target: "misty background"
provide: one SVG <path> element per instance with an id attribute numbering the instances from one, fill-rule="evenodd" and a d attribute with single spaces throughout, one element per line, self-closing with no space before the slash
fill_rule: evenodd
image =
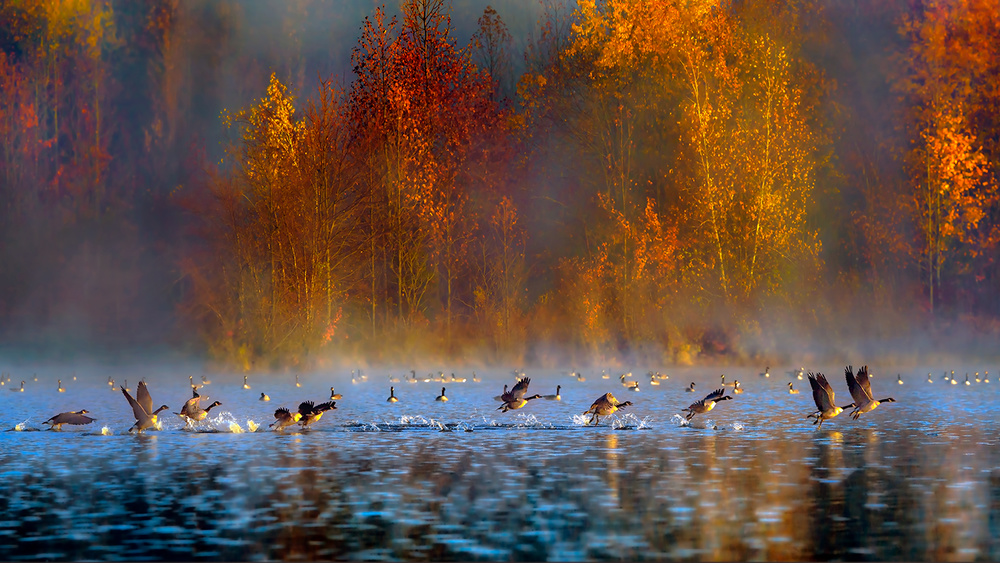
<path id="1" fill-rule="evenodd" d="M 400 362 L 420 358 L 464 364 L 773 363 L 860 357 L 918 361 L 969 354 L 993 358 L 1000 329 L 997 277 L 1000 60 L 996 2 L 833 1 L 727 2 L 707 11 L 681 3 L 419 0 L 383 5 L 401 45 L 398 58 L 365 61 L 395 69 L 393 97 L 378 93 L 354 58 L 380 2 L 28 0 L 0 6 L 0 357 L 64 359 L 157 355 L 203 358 L 244 369 L 323 365 L 331 361 Z M 263 149 L 288 126 L 298 143 L 262 195 L 254 160 L 284 163 Z M 327 181 L 331 215 L 309 223 L 299 197 Z M 327 176 L 295 176 L 304 156 L 326 155 Z M 324 254 L 295 281 L 278 283 L 303 261 Z M 469 44 L 477 35 L 502 38 L 493 52 Z M 338 229 L 325 244 L 306 230 L 335 224 Z M 324 126 L 308 117 L 327 92 Z M 438 38 L 417 48 L 417 24 Z M 392 207 L 391 193 L 404 194 L 409 204 Z M 764 236 L 760 252 L 743 243 Z M 489 73 L 491 55 L 504 62 Z"/>

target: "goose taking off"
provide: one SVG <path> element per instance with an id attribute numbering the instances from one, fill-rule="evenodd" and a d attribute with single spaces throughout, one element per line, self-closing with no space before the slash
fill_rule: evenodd
<path id="1" fill-rule="evenodd" d="M 83 409 L 80 411 L 75 411 L 60 413 L 47 420 L 42 424 L 50 424 L 50 430 L 60 431 L 63 424 L 81 425 L 90 424 L 96 419 L 91 417 L 85 416 L 89 411 Z"/>
<path id="2" fill-rule="evenodd" d="M 299 422 L 303 429 L 318 421 L 323 415 L 323 413 L 329 410 L 333 410 L 337 408 L 334 402 L 328 402 L 317 405 L 314 405 L 313 401 L 304 401 L 299 406 L 298 412 L 301 416 Z"/>
<path id="3" fill-rule="evenodd" d="M 857 420 L 860 415 L 873 410 L 882 403 L 887 402 L 896 402 L 894 398 L 887 398 L 879 400 L 873 400 L 872 395 L 868 371 L 868 367 L 864 366 L 858 369 L 857 374 L 852 374 L 852 366 L 847 366 L 845 370 L 845 375 L 850 393 L 854 399 L 855 408 L 851 413 L 852 418 Z"/>
<path id="4" fill-rule="evenodd" d="M 276 410 L 274 414 L 276 421 L 269 426 L 275 429 L 275 431 L 282 431 L 283 429 L 296 423 L 303 417 L 299 412 L 291 413 L 286 407 L 281 407 Z"/>
<path id="5" fill-rule="evenodd" d="M 687 408 L 682 410 L 689 412 L 686 416 L 686 420 L 690 421 L 696 414 L 701 414 L 709 412 L 714 409 L 717 403 L 726 400 L 732 399 L 731 395 L 726 397 L 724 388 L 719 388 L 708 395 L 703 399 L 692 404 Z"/>
<path id="6" fill-rule="evenodd" d="M 185 420 L 188 426 L 192 426 L 194 422 L 200 422 L 206 418 L 210 410 L 218 406 L 221 406 L 221 402 L 216 401 L 206 408 L 200 407 L 201 396 L 196 395 L 185 402 L 180 412 L 176 414 Z"/>
<path id="7" fill-rule="evenodd" d="M 853 407 L 854 403 L 841 407 L 835 405 L 834 400 L 835 394 L 827 379 L 824 374 L 820 373 L 814 374 L 811 371 L 808 376 L 817 410 L 813 413 L 807 416 L 807 418 L 815 418 L 814 424 L 818 424 L 820 429 L 822 425 L 823 421 L 833 418 L 840 414 L 845 409 Z"/>
<path id="8" fill-rule="evenodd" d="M 137 388 L 137 395 L 134 399 L 129 392 L 123 387 L 120 388 L 132 408 L 136 422 L 129 430 L 130 433 L 134 430 L 140 433 L 151 427 L 155 428 L 157 423 L 157 417 L 158 413 L 169 408 L 167 405 L 162 405 L 154 411 L 152 409 L 152 400 L 144 381 L 140 381 Z"/>
<path id="9" fill-rule="evenodd" d="M 387 402 L 394 403 L 398 402 L 398 397 L 397 399 L 394 395 L 394 387 L 390 386 L 390 396 L 387 398 Z"/>
<path id="10" fill-rule="evenodd" d="M 620 402 L 614 397 L 612 393 L 608 392 L 594 401 L 590 408 L 582 414 L 593 414 L 588 424 L 592 423 L 597 424 L 600 416 L 609 416 L 617 411 L 622 410 L 631 405 L 631 401 Z"/>
<path id="11" fill-rule="evenodd" d="M 505 392 L 501 397 L 503 403 L 497 410 L 504 412 L 511 410 L 519 409 L 523 407 L 531 400 L 541 398 L 541 395 L 537 394 L 527 397 L 525 397 L 531 378 L 525 377 L 518 381 L 515 385 L 509 392 Z"/>

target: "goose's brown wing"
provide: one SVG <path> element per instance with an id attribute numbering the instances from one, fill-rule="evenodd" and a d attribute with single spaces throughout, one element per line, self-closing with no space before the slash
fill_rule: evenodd
<path id="1" fill-rule="evenodd" d="M 856 379 L 851 366 L 847 366 L 845 370 L 845 378 L 851 395 L 854 400 L 855 404 L 862 405 L 866 404 L 870 399 L 859 382 Z"/>
<path id="2" fill-rule="evenodd" d="M 153 403 L 149 392 L 145 382 L 140 380 L 137 387 L 136 401 L 142 406 L 146 413 L 153 413 Z"/>
<path id="3" fill-rule="evenodd" d="M 527 391 L 528 387 L 530 383 L 530 378 L 524 377 L 519 380 L 510 391 L 509 395 L 512 400 L 519 400 L 523 398 Z"/>
<path id="4" fill-rule="evenodd" d="M 811 373 L 807 374 L 812 390 L 814 401 L 819 411 L 825 411 L 833 406 L 833 392 L 823 373 L 815 374 Z"/>
<path id="5" fill-rule="evenodd" d="M 868 367 L 866 365 L 858 369 L 855 378 L 869 399 L 873 399 L 868 371 Z"/>
<path id="6" fill-rule="evenodd" d="M 725 393 L 725 388 L 720 388 L 708 394 L 700 403 L 706 403 L 709 401 L 713 401 L 717 400 L 722 397 Z"/>
<path id="7" fill-rule="evenodd" d="M 132 397 L 130 393 L 122 387 L 120 388 L 133 410 L 134 416 L 137 421 L 143 420 L 144 418 L 148 418 L 149 413 L 143 409 L 143 408 L 136 399 Z"/>

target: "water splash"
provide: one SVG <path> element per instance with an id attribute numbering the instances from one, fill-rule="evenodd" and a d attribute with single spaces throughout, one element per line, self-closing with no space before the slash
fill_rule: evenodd
<path id="1" fill-rule="evenodd" d="M 743 423 L 739 422 L 735 422 L 730 424 L 730 429 L 736 431 L 743 431 L 745 427 Z"/>
<path id="2" fill-rule="evenodd" d="M 25 428 L 28 422 L 28 420 L 24 420 L 14 426 L 13 430 L 18 431 L 23 431 Z"/>
<path id="3" fill-rule="evenodd" d="M 242 428 L 237 422 L 234 421 L 229 424 L 229 429 L 232 433 L 236 434 L 243 433 L 243 429 Z"/>
<path id="4" fill-rule="evenodd" d="M 108 426 L 103 426 L 100 433 L 105 436 L 109 436 L 113 434 L 111 430 Z"/>
<path id="5" fill-rule="evenodd" d="M 260 426 L 252 420 L 248 419 L 246 422 L 248 430 L 251 432 L 256 432 Z"/>
<path id="6" fill-rule="evenodd" d="M 578 414 L 571 417 L 573 424 L 579 426 L 585 426 L 589 425 L 592 415 L 588 414 Z"/>
<path id="7" fill-rule="evenodd" d="M 674 414 L 670 420 L 675 426 L 684 427 L 690 426 L 690 422 L 684 417 L 678 414 Z"/>

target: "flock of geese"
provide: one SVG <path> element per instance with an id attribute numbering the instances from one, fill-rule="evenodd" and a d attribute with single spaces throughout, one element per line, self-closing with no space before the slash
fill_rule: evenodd
<path id="1" fill-rule="evenodd" d="M 884 403 L 896 402 L 893 397 L 874 400 L 868 367 L 864 365 L 855 371 L 850 365 L 844 371 L 848 390 L 853 400 L 850 404 L 839 406 L 835 403 L 835 393 L 825 374 L 801 370 L 789 372 L 793 378 L 807 377 L 817 410 L 806 416 L 821 428 L 823 423 L 853 408 L 849 415 L 855 420 Z M 269 426 L 278 432 L 297 424 L 304 429 L 318 422 L 325 412 L 337 409 L 336 402 L 343 397 L 331 387 L 330 401 L 316 404 L 312 401 L 302 401 L 296 412 L 282 406 L 274 411 L 274 422 Z M 151 428 L 159 428 L 158 415 L 170 407 L 162 405 L 155 409 L 147 384 L 140 380 L 134 398 L 126 382 L 118 387 L 132 409 L 135 421 L 129 432 L 141 433 Z M 502 393 L 493 398 L 501 403 L 496 409 L 504 413 L 524 408 L 531 402 L 538 399 L 561 400 L 561 385 L 557 385 L 555 395 L 527 394 L 531 379 L 515 369 L 516 383 L 510 388 L 505 384 Z M 682 410 L 688 422 L 696 415 L 710 412 L 721 402 L 733 399 L 744 391 L 738 379 L 728 384 L 722 374 L 720 386 Z M 198 390 L 211 383 L 204 375 L 199 385 L 189 376 L 192 395 L 175 414 L 184 419 L 188 428 L 206 419 L 210 411 L 222 404 L 219 400 L 204 406 Z M 621 401 L 609 392 L 597 398 L 583 414 L 591 414 L 588 424 L 599 424 L 601 417 L 607 417 L 632 405 L 632 401 Z M 59 413 L 44 422 L 54 430 L 60 430 L 64 424 L 77 425 L 89 424 L 97 420 L 84 410 Z M 622 374 L 618 379 L 627 390 L 638 391 L 638 383 L 627 379 L 631 374 Z M 656 385 L 668 376 L 650 371 L 650 384 Z M 398 403 L 395 386 L 390 386 L 390 392 L 386 402 Z M 428 381 L 449 381 L 445 374 L 423 378 Z M 446 388 L 442 387 L 436 401 L 447 402 Z M 352 381 L 356 383 L 368 379 L 358 371 L 357 377 L 352 371 Z M 946 371 L 944 379 L 952 384 L 958 384 L 952 371 L 950 376 Z M 410 375 L 402 380 L 413 382 L 421 381 L 412 370 Z M 975 381 L 989 383 L 988 371 L 983 378 L 976 372 Z M 10 382 L 9 375 L 0 374 L 0 386 Z M 798 394 L 799 390 L 789 381 L 788 394 Z M 24 392 L 25 381 L 18 387 L 10 387 L 11 392 Z M 261 393 L 259 401 L 271 401 L 267 393 Z M 244 375 L 243 388 L 248 390 L 252 387 Z M 695 385 L 692 381 L 685 391 L 695 393 Z M 569 374 L 581 381 L 585 380 L 581 374 L 574 372 Z M 464 382 L 465 378 L 457 378 L 452 374 L 451 381 Z M 109 376 L 108 385 L 114 390 L 115 382 Z M 58 392 L 66 392 L 59 379 Z M 769 367 L 760 376 L 770 377 Z M 897 375 L 897 384 L 904 384 L 901 376 Z M 390 377 L 390 382 L 400 382 L 399 378 Z M 972 384 L 967 374 L 964 384 Z M 302 387 L 296 375 L 295 386 Z M 473 381 L 479 381 L 478 377 L 473 372 Z M 610 380 L 606 370 L 602 377 Z M 928 374 L 928 383 L 935 380 Z"/>

